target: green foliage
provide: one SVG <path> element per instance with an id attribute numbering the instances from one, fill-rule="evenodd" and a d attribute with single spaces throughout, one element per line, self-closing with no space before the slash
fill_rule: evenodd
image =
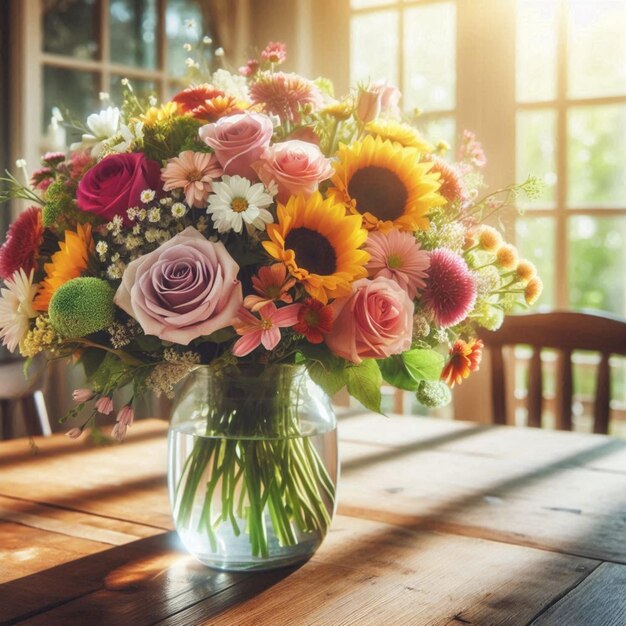
<path id="1" fill-rule="evenodd" d="M 113 288 L 104 280 L 92 277 L 83 277 L 70 280 L 56 290 L 50 302 L 49 311 L 50 320 L 55 330 L 63 337 L 74 338 L 92 334 L 110 326 L 114 320 Z"/>
<path id="2" fill-rule="evenodd" d="M 93 390 L 104 395 L 109 393 L 128 384 L 133 381 L 135 371 L 135 367 L 124 362 L 113 353 L 107 352 L 100 363 L 87 379 Z"/>
<path id="3" fill-rule="evenodd" d="M 311 377 L 328 395 L 332 396 L 343 388 L 347 384 L 346 367 L 346 362 L 329 351 L 325 345 L 316 345 L 308 344 L 302 347 L 301 359 L 306 361 L 308 370 Z"/>
<path id="4" fill-rule="evenodd" d="M 381 387 L 383 380 L 377 362 L 372 359 L 367 359 L 362 361 L 359 365 L 349 366 L 345 369 L 347 384 L 347 389 L 350 394 L 368 409 L 376 412 L 381 413 Z"/>
<path id="5" fill-rule="evenodd" d="M 60 234 L 67 229 L 74 229 L 77 223 L 82 224 L 95 221 L 95 216 L 89 213 L 84 212 L 79 209 L 74 198 L 74 192 L 67 185 L 67 181 L 55 180 L 48 188 L 46 192 L 45 201 L 42 213 L 42 221 L 44 226 L 51 229 Z"/>
<path id="6" fill-rule="evenodd" d="M 157 122 L 153 125 L 144 127 L 144 151 L 147 158 L 154 160 L 161 161 L 178 156 L 181 151 L 192 148 L 197 151 L 202 145 L 199 140 L 190 145 L 190 137 L 195 138 L 201 122 L 189 116 L 179 116 Z"/>
<path id="7" fill-rule="evenodd" d="M 443 358 L 437 351 L 426 349 L 413 349 L 399 355 L 394 355 L 378 362 L 382 376 L 386 382 L 400 389 L 411 391 L 417 391 L 420 381 L 427 380 L 438 380 L 443 366 Z"/>

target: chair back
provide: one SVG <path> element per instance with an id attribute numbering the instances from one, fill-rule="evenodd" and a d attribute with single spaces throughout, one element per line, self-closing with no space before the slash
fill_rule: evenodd
<path id="1" fill-rule="evenodd" d="M 626 320 L 614 316 L 593 312 L 557 311 L 506 317 L 502 327 L 494 332 L 482 330 L 478 334 L 491 354 L 491 393 L 493 422 L 506 424 L 505 366 L 503 348 L 507 346 L 531 345 L 532 355 L 530 360 L 527 402 L 529 426 L 540 427 L 543 404 L 543 388 L 541 354 L 543 348 L 557 350 L 556 401 L 556 412 L 557 428 L 567 430 L 572 429 L 572 399 L 573 393 L 572 370 L 572 352 L 578 350 L 591 351 L 601 354 L 597 371 L 593 429 L 595 433 L 607 433 L 610 413 L 610 369 L 609 360 L 611 355 L 626 356 Z"/>

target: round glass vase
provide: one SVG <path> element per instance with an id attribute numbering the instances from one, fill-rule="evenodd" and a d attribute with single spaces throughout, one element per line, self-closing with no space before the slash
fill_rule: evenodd
<path id="1" fill-rule="evenodd" d="M 239 365 L 220 369 L 210 366 L 200 366 L 194 369 L 178 395 L 173 409 L 169 433 L 168 458 L 168 483 L 170 502 L 177 531 L 184 545 L 199 561 L 213 568 L 232 571 L 273 569 L 306 560 L 317 550 L 328 530 L 335 508 L 335 496 L 338 473 L 336 418 L 327 395 L 311 380 L 304 366 L 282 365 Z"/>

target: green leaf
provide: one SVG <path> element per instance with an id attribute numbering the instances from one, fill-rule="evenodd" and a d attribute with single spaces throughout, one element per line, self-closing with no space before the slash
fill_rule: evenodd
<path id="1" fill-rule="evenodd" d="M 301 346 L 296 357 L 296 362 L 302 362 L 306 363 L 308 371 L 311 377 L 328 395 L 332 396 L 344 387 L 347 381 L 346 376 L 346 362 L 332 353 L 325 345 L 321 344 L 317 345 L 310 344 L 306 344 Z"/>
<path id="2" fill-rule="evenodd" d="M 92 386 L 95 391 L 103 393 L 111 393 L 115 390 L 123 387 L 132 382 L 135 368 L 123 362 L 114 354 L 107 352 L 104 358 L 88 378 L 88 381 Z"/>
<path id="3" fill-rule="evenodd" d="M 417 390 L 418 382 L 412 376 L 407 369 L 401 355 L 394 355 L 386 359 L 378 361 L 379 368 L 383 377 L 386 382 L 397 388 L 413 392 Z"/>
<path id="4" fill-rule="evenodd" d="M 377 362 L 372 359 L 366 359 L 358 365 L 346 367 L 345 371 L 347 379 L 347 389 L 350 394 L 367 408 L 376 412 L 381 413 L 381 387 L 383 380 Z"/>
<path id="5" fill-rule="evenodd" d="M 422 349 L 415 349 L 406 352 L 401 355 L 403 363 L 411 377 L 416 381 L 425 380 L 439 380 L 444 362 L 443 356 L 434 350 Z"/>
<path id="6" fill-rule="evenodd" d="M 85 376 L 89 379 L 94 376 L 97 370 L 105 359 L 106 352 L 102 350 L 91 348 L 86 348 L 82 350 L 80 360 L 84 368 Z"/>

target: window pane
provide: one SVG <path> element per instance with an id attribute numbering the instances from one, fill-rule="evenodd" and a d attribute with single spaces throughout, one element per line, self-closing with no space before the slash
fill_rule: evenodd
<path id="1" fill-rule="evenodd" d="M 626 105 L 608 105 L 604 106 L 572 107 L 568 113 L 568 202 L 571 207 L 590 206 L 626 206 L 626 188 L 624 171 L 626 167 Z"/>
<path id="2" fill-rule="evenodd" d="M 91 59 L 96 57 L 98 52 L 97 5 L 97 0 L 75 0 L 71 2 L 64 0 L 47 0 L 43 5 L 42 17 L 43 39 L 43 48 L 45 52 L 64 55 L 82 59 Z"/>
<path id="3" fill-rule="evenodd" d="M 404 110 L 409 110 L 416 107 L 425 110 L 450 110 L 456 107 L 456 12 L 454 3 L 443 2 L 430 5 L 412 7 L 406 10 L 404 22 Z"/>
<path id="4" fill-rule="evenodd" d="M 156 88 L 154 81 L 141 80 L 131 78 L 129 79 L 134 93 L 141 99 L 147 98 L 150 95 L 155 92 Z M 111 78 L 110 89 L 111 101 L 120 107 L 123 102 L 123 97 L 124 89 L 120 81 L 125 77 L 114 75 Z"/>
<path id="5" fill-rule="evenodd" d="M 157 25 L 156 0 L 110 0 L 110 53 L 112 62 L 124 65 L 146 68 L 154 68 L 156 64 L 156 31 Z"/>
<path id="6" fill-rule="evenodd" d="M 531 174 L 540 178 L 545 185 L 539 198 L 531 201 L 522 196 L 519 200 L 520 207 L 553 207 L 555 203 L 555 189 L 557 180 L 555 156 L 555 133 L 556 113 L 551 110 L 534 110 L 517 112 L 516 145 L 516 179 L 521 182 Z"/>
<path id="7" fill-rule="evenodd" d="M 516 61 L 517 97 L 518 101 L 533 101 L 554 99 L 556 90 L 556 48 L 557 14 L 558 4 L 556 0 L 518 0 L 517 22 Z"/>
<path id="8" fill-rule="evenodd" d="M 570 305 L 575 308 L 596 308 L 626 316 L 626 282 L 625 278 L 626 258 L 626 217 L 600 218 L 589 216 L 570 217 L 568 266 L 569 276 L 569 293 Z"/>
<path id="9" fill-rule="evenodd" d="M 88 115 L 98 110 L 99 103 L 97 99 L 98 90 L 97 83 L 97 74 L 45 66 L 43 70 L 43 80 L 44 86 L 42 118 L 42 128 L 45 132 L 49 124 L 53 107 L 58 107 L 66 118 L 69 116 L 84 124 Z M 68 128 L 68 143 L 77 140 L 79 134 L 72 134 Z"/>
<path id="10" fill-rule="evenodd" d="M 350 4 L 351 8 L 355 9 L 392 4 L 396 0 L 350 0 Z"/>
<path id="11" fill-rule="evenodd" d="M 192 54 L 182 48 L 186 44 L 191 44 L 194 49 L 194 55 L 198 54 L 196 48 L 203 36 L 211 36 L 208 23 L 203 20 L 203 13 L 197 0 L 168 0 L 166 12 L 166 26 L 168 57 L 168 72 L 174 76 L 185 76 L 187 68 L 184 61 Z"/>
<path id="12" fill-rule="evenodd" d="M 571 0 L 568 4 L 568 28 L 569 32 L 568 59 L 568 92 L 571 97 L 593 97 L 626 94 L 626 39 L 624 35 L 626 28 L 626 3 L 622 0 Z"/>
<path id="13" fill-rule="evenodd" d="M 520 218 L 516 219 L 516 243 L 521 257 L 529 259 L 537 266 L 538 272 L 544 284 L 544 291 L 538 302 L 539 307 L 552 307 L 556 304 L 555 281 L 555 265 L 556 261 L 554 252 L 555 238 L 555 223 L 553 218 L 545 217 L 531 217 Z"/>
<path id="14" fill-rule="evenodd" d="M 454 118 L 450 117 L 443 117 L 439 118 L 434 118 L 422 121 L 418 120 L 416 124 L 423 136 L 432 144 L 436 144 L 441 141 L 445 141 L 450 147 L 450 151 L 448 154 L 454 155 L 456 143 L 456 123 Z"/>
<path id="15" fill-rule="evenodd" d="M 351 79 L 352 83 L 385 79 L 394 84 L 398 85 L 398 11 L 381 11 L 369 14 L 353 16 L 351 20 Z"/>

